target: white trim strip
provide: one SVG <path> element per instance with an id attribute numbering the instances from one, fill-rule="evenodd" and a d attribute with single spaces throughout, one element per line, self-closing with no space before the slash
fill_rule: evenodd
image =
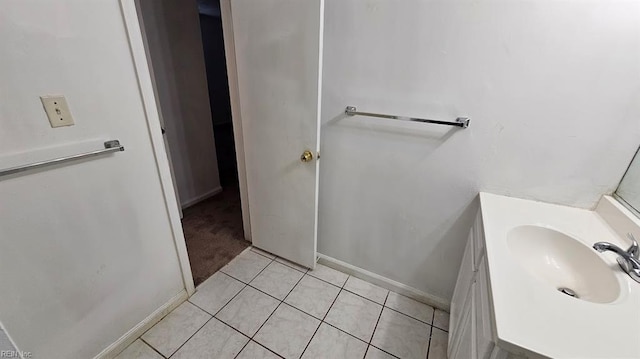
<path id="1" fill-rule="evenodd" d="M 425 292 L 371 272 L 328 256 L 318 253 L 318 263 L 322 264 L 355 277 L 416 300 L 436 308 L 449 312 L 451 302 L 445 299 Z"/>

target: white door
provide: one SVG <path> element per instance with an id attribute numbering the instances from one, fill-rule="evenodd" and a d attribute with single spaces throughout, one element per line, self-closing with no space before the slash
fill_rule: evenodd
<path id="1" fill-rule="evenodd" d="M 249 205 L 253 245 L 310 268 L 315 267 L 317 230 L 319 124 L 322 45 L 323 0 L 232 0 L 231 5 L 237 67 L 240 109 L 245 149 Z M 313 157 L 302 162 L 301 155 L 308 150 Z"/>

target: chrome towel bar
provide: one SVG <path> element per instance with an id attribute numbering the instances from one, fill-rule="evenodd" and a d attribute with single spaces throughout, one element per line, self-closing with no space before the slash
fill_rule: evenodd
<path id="1" fill-rule="evenodd" d="M 123 151 L 125 150 L 118 140 L 112 140 L 104 142 L 104 147 L 105 148 L 89 152 L 53 159 L 14 167 L 0 170 L 0 176 L 4 176 L 34 169 L 62 163 L 85 158 L 116 152 Z"/>
<path id="2" fill-rule="evenodd" d="M 349 116 L 361 115 L 362 116 L 374 117 L 400 120 L 416 122 L 429 123 L 444 125 L 454 126 L 462 128 L 467 128 L 469 125 L 470 119 L 466 117 L 458 117 L 455 122 L 425 119 L 406 117 L 394 115 L 380 114 L 376 113 L 362 112 L 357 111 L 356 107 L 352 106 L 347 106 L 345 110 L 345 114 Z"/>

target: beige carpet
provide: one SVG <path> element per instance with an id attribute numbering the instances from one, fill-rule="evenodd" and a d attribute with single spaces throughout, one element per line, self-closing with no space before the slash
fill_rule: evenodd
<path id="1" fill-rule="evenodd" d="M 182 223 L 195 286 L 198 285 L 230 261 L 251 244 L 244 240 L 239 191 L 237 187 L 227 187 L 219 194 L 184 210 Z"/>

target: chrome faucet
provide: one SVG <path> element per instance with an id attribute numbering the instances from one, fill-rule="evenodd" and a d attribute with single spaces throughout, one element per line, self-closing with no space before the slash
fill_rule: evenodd
<path id="1" fill-rule="evenodd" d="M 633 279 L 640 284 L 640 249 L 635 238 L 632 233 L 627 233 L 627 237 L 631 240 L 632 244 L 626 251 L 615 245 L 607 242 L 598 242 L 593 245 L 594 249 L 599 252 L 612 251 L 619 255 L 617 261 L 621 268 Z"/>

